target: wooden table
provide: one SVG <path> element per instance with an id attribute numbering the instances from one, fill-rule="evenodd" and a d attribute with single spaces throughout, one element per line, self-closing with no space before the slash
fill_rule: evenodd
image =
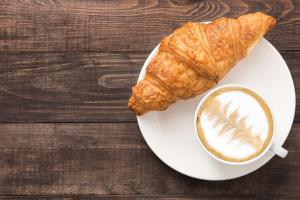
<path id="1" fill-rule="evenodd" d="M 290 151 L 288 157 L 283 160 L 276 157 L 258 171 L 244 177 L 229 181 L 215 182 L 201 181 L 184 176 L 169 168 L 156 157 L 145 143 L 138 128 L 135 115 L 127 110 L 127 100 L 130 94 L 130 88 L 136 81 L 141 67 L 151 50 L 159 43 L 162 38 L 187 21 L 207 21 L 223 16 L 236 17 L 246 12 L 263 11 L 277 18 L 279 24 L 266 37 L 280 52 L 288 64 L 293 76 L 298 99 L 300 83 L 300 2 L 288 0 L 269 1 L 261 0 L 187 1 L 171 0 L 165 1 L 121 0 L 117 1 L 85 0 L 0 0 L 0 159 L 0 199 L 59 199 L 63 196 L 67 199 L 113 199 L 117 200 L 130 199 L 179 199 L 183 200 L 206 199 L 300 199 L 300 106 L 296 108 L 295 122 L 291 132 L 284 146 Z"/>

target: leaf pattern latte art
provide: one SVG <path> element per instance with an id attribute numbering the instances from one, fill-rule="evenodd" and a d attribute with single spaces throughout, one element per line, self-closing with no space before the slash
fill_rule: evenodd
<path id="1" fill-rule="evenodd" d="M 221 126 L 221 128 L 219 132 L 220 135 L 224 134 L 229 132 L 227 131 L 232 131 L 232 134 L 230 139 L 229 142 L 231 142 L 235 140 L 239 140 L 242 142 L 247 143 L 254 147 L 255 149 L 259 149 L 262 145 L 263 142 L 261 140 L 259 136 L 259 134 L 254 134 L 251 127 L 247 127 L 246 122 L 246 120 L 248 116 L 242 117 L 239 121 L 239 107 L 236 108 L 233 112 L 229 113 L 229 106 L 230 108 L 232 102 L 230 101 L 223 106 L 222 105 L 217 99 L 212 99 L 207 106 L 205 110 L 205 112 L 207 115 L 207 119 L 213 123 L 213 127 L 215 128 Z"/>

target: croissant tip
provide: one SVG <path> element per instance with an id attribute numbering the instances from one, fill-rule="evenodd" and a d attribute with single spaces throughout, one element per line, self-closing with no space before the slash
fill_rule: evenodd
<path id="1" fill-rule="evenodd" d="M 268 17 L 267 21 L 268 19 L 269 26 L 267 30 L 267 33 L 269 31 L 273 28 L 274 28 L 277 22 L 275 18 L 272 16 L 264 14 Z"/>
<path id="2" fill-rule="evenodd" d="M 275 18 L 272 16 L 265 13 L 258 11 L 260 12 L 256 12 L 256 14 L 259 14 L 265 16 L 269 21 L 269 23 L 270 29 L 274 27 L 275 26 L 277 22 Z"/>
<path id="3" fill-rule="evenodd" d="M 270 16 L 271 18 L 270 27 L 273 28 L 277 23 L 277 21 L 274 17 Z"/>
<path id="4" fill-rule="evenodd" d="M 131 96 L 128 102 L 128 109 L 133 112 L 137 114 L 136 115 L 140 116 L 144 114 L 145 112 L 145 110 L 140 106 L 139 105 L 139 104 L 135 97 L 133 96 Z"/>

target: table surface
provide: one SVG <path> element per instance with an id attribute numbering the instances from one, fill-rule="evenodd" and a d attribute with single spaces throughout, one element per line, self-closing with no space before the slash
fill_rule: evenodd
<path id="1" fill-rule="evenodd" d="M 159 43 L 162 38 L 187 21 L 207 21 L 223 16 L 235 17 L 248 12 L 263 11 L 277 18 L 279 24 L 265 37 L 281 52 L 293 75 L 298 101 L 300 82 L 300 1 L 282 0 L 274 1 L 257 0 L 191 1 L 167 0 L 163 1 L 151 0 L 108 1 L 92 0 L 0 0 L 0 169 L 0 199 L 73 199 L 174 199 L 188 200 L 197 199 L 300 199 L 300 134 L 300 105 L 297 105 L 293 128 L 284 146 L 289 150 L 289 155 L 285 160 L 275 157 L 266 165 L 252 174 L 233 180 L 217 182 L 202 181 L 184 176 L 166 166 L 151 151 L 140 134 L 135 115 L 126 109 L 131 86 L 136 82 L 141 67 L 151 50 Z"/>

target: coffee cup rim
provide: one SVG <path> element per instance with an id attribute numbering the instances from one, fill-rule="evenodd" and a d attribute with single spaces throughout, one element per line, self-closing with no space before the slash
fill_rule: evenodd
<path id="1" fill-rule="evenodd" d="M 218 86 L 214 88 L 204 95 L 197 105 L 194 115 L 194 131 L 196 135 L 198 141 L 201 145 L 204 150 L 212 157 L 216 160 L 222 163 L 232 165 L 243 165 L 252 163 L 256 161 L 262 157 L 269 151 L 274 139 L 274 135 L 276 127 L 275 118 L 272 109 L 265 99 L 254 89 L 248 86 L 247 86 L 240 84 L 223 84 L 225 85 Z M 268 145 L 265 148 L 260 154 L 253 158 L 249 160 L 238 162 L 224 160 L 218 157 L 209 151 L 203 143 L 198 134 L 197 119 L 199 110 L 204 101 L 214 92 L 223 88 L 227 88 L 228 87 L 238 87 L 247 89 L 253 92 L 261 98 L 268 107 L 270 111 L 273 122 L 273 129 L 271 138 Z"/>

